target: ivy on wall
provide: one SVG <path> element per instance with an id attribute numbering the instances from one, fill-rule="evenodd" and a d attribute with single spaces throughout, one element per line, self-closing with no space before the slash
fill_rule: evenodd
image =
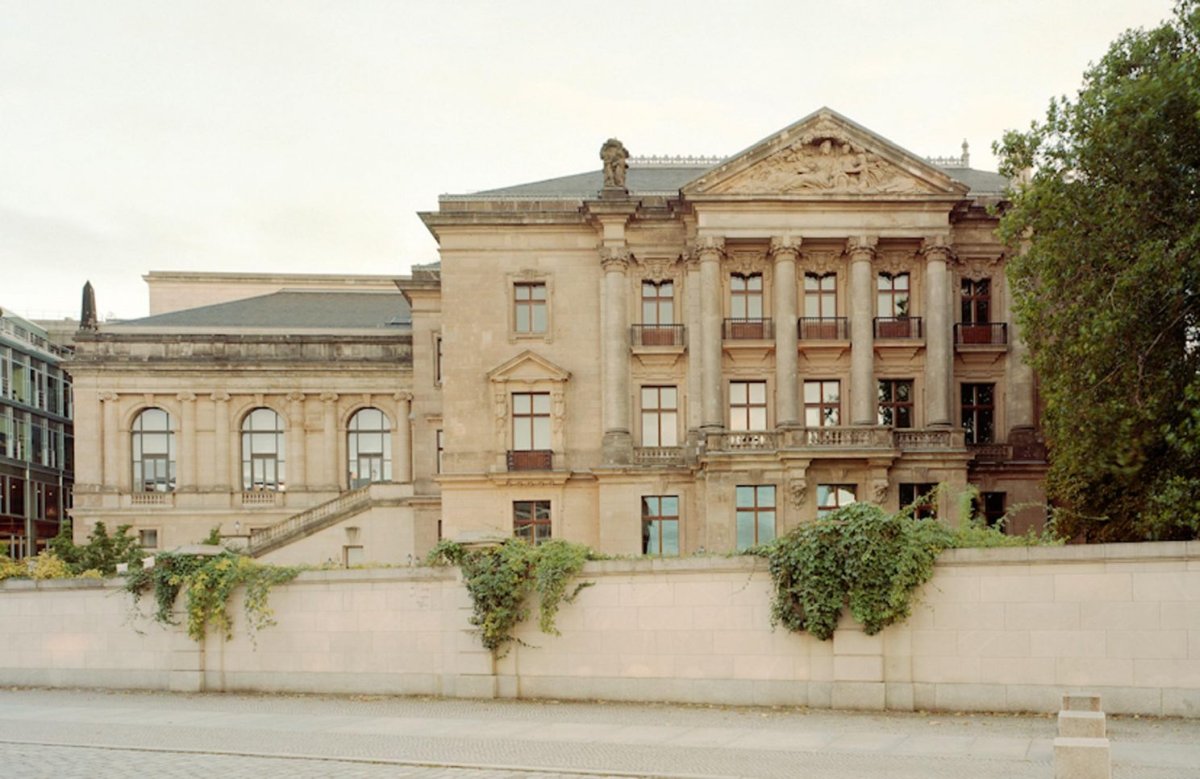
<path id="1" fill-rule="evenodd" d="M 551 540 L 536 546 L 520 539 L 508 539 L 498 544 L 479 548 L 469 548 L 451 541 L 442 541 L 427 555 L 428 564 L 458 566 L 473 604 L 473 613 L 469 622 L 477 628 L 484 647 L 503 657 L 505 645 L 518 640 L 512 632 L 529 614 L 528 596 L 533 592 L 539 596 L 539 627 L 545 633 L 559 635 L 554 621 L 561 604 L 571 602 L 589 583 L 578 583 L 568 594 L 568 586 L 592 554 L 587 547 L 558 540 Z"/>

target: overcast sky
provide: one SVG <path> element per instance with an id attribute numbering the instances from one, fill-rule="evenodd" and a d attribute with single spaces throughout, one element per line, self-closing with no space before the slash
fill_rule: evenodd
<path id="1" fill-rule="evenodd" d="M 636 154 L 733 154 L 825 104 L 919 155 L 956 155 L 964 137 L 971 143 L 972 167 L 996 169 L 989 147 L 1006 128 L 1022 128 L 1043 115 L 1050 96 L 1077 91 L 1083 70 L 1127 27 L 1154 26 L 1170 14 L 1171 0 L 1045 0 L 697 2 L 522 0 L 500 2 L 87 0 L 0 0 L 0 304 L 30 316 L 77 316 L 83 281 L 94 282 L 102 316 L 135 317 L 148 312 L 143 274 L 151 269 L 396 274 L 437 258 L 437 247 L 415 213 L 436 208 L 438 194 L 467 192 L 597 169 L 599 146 L 612 135 Z"/>

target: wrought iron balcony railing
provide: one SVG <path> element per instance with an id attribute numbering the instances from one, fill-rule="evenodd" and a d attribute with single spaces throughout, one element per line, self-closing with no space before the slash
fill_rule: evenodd
<path id="1" fill-rule="evenodd" d="M 799 319 L 798 328 L 799 339 L 803 341 L 814 340 L 845 340 L 849 338 L 848 321 L 845 317 L 805 317 Z"/>
<path id="2" fill-rule="evenodd" d="M 631 344 L 636 347 L 665 346 L 685 346 L 685 325 L 657 325 L 637 324 L 631 326 Z"/>
<path id="3" fill-rule="evenodd" d="M 923 339 L 923 319 L 919 317 L 875 317 L 874 322 L 874 337 L 878 339 Z"/>
<path id="4" fill-rule="evenodd" d="M 997 323 L 956 323 L 954 327 L 955 345 L 1006 345 L 1008 342 L 1007 323 L 1001 322 Z"/>
<path id="5" fill-rule="evenodd" d="M 551 450 L 508 450 L 507 455 L 507 470 L 512 471 L 547 471 L 552 470 L 553 462 L 553 454 Z"/>
<path id="6" fill-rule="evenodd" d="M 768 340 L 774 338 L 774 331 L 772 319 L 767 318 L 726 318 L 724 322 L 723 336 L 725 340 Z"/>

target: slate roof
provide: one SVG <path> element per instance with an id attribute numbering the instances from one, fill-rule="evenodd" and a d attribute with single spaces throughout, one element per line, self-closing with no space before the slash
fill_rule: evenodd
<path id="1" fill-rule="evenodd" d="M 175 328 L 260 328 L 341 330 L 383 329 L 404 332 L 411 330 L 411 312 L 408 303 L 399 292 L 358 292 L 285 289 L 271 294 L 161 314 L 123 322 L 104 329 L 118 331 L 123 327 L 138 328 L 154 327 Z"/>
<path id="2" fill-rule="evenodd" d="M 598 170 L 495 189 L 460 195 L 443 195 L 444 199 L 464 199 L 543 198 L 551 199 L 566 198 L 592 198 L 597 196 L 603 184 L 603 171 Z M 686 184 L 716 166 L 698 165 L 658 165 L 641 167 L 634 164 L 627 171 L 627 187 L 633 195 L 675 195 Z M 995 172 L 959 167 L 943 167 L 939 168 L 953 179 L 967 185 L 974 196 L 1002 194 L 1008 183 L 1007 179 Z"/>

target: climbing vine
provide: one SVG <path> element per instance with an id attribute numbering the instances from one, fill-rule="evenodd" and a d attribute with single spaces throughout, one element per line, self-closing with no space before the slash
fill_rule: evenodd
<path id="1" fill-rule="evenodd" d="M 990 526 L 974 513 L 972 498 L 978 494 L 967 491 L 960 505 L 961 519 L 954 530 L 936 520 L 916 518 L 912 505 L 892 515 L 871 503 L 857 503 L 797 528 L 768 545 L 756 549 L 752 552 L 767 559 L 774 587 L 771 611 L 772 623 L 796 632 L 806 631 L 823 641 L 831 637 L 845 607 L 870 635 L 909 616 L 916 590 L 932 577 L 938 554 L 949 548 L 1044 545 L 1061 544 L 1051 527 L 1040 533 L 1015 536 L 1005 534 L 1002 526 Z M 936 491 L 928 500 L 936 505 L 938 498 Z"/>
<path id="2" fill-rule="evenodd" d="M 579 583 L 568 593 L 569 584 L 592 554 L 587 547 L 554 540 L 535 546 L 519 539 L 509 539 L 497 545 L 471 549 L 452 541 L 442 541 L 428 554 L 427 563 L 434 565 L 455 565 L 459 567 L 473 604 L 471 624 L 477 627 L 484 647 L 496 653 L 517 638 L 512 634 L 517 625 L 529 616 L 528 596 L 534 592 L 540 597 L 539 626 L 544 633 L 558 635 L 555 618 L 562 603 L 570 603 L 589 583 Z"/>
<path id="3" fill-rule="evenodd" d="M 133 597 L 136 604 L 145 593 L 152 592 L 155 602 L 154 618 L 160 623 L 170 625 L 176 624 L 172 611 L 180 592 L 187 592 L 187 631 L 192 640 L 201 641 L 212 627 L 227 639 L 232 638 L 232 624 L 228 612 L 229 599 L 238 586 L 245 589 L 243 603 L 247 624 L 251 637 L 262 628 L 274 624 L 273 613 L 269 606 L 269 594 L 272 587 L 292 580 L 304 569 L 297 567 L 285 567 L 261 564 L 244 555 L 229 551 L 213 555 L 199 555 L 180 553 L 163 553 L 156 556 L 154 568 L 134 569 L 127 574 L 126 589 Z"/>

